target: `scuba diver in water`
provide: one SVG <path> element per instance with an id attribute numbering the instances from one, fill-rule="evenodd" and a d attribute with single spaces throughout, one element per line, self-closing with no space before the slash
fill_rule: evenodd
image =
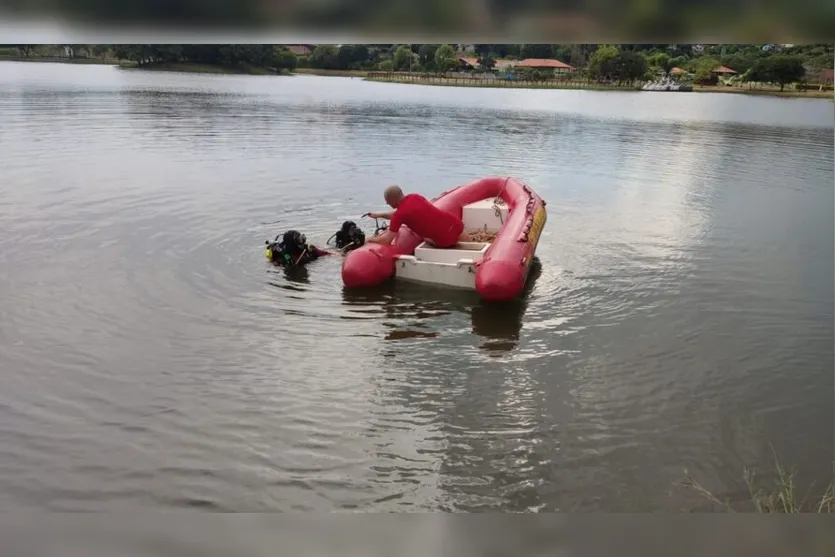
<path id="1" fill-rule="evenodd" d="M 335 247 L 344 253 L 346 253 L 364 245 L 366 241 L 365 233 L 357 226 L 355 222 L 348 220 L 343 223 L 340 229 L 330 238 L 334 240 Z"/>
<path id="2" fill-rule="evenodd" d="M 324 250 L 308 243 L 305 235 L 295 230 L 289 230 L 282 235 L 278 235 L 273 242 L 268 241 L 265 253 L 267 259 L 279 265 L 289 267 L 302 266 L 322 256 L 333 255 L 330 251 Z"/>
<path id="3" fill-rule="evenodd" d="M 272 242 L 267 240 L 265 254 L 267 259 L 276 264 L 286 267 L 297 267 L 302 266 L 322 256 L 335 255 L 335 252 L 322 249 L 308 243 L 305 235 L 296 230 L 289 230 L 282 235 L 278 235 Z M 345 221 L 340 228 L 327 242 L 330 246 L 330 240 L 334 240 L 334 245 L 339 253 L 344 254 L 365 244 L 366 240 L 365 233 L 352 221 Z"/>

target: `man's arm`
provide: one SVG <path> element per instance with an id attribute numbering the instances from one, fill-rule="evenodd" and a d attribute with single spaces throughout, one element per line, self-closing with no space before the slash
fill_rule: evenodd
<path id="1" fill-rule="evenodd" d="M 366 239 L 366 243 L 389 244 L 392 242 L 396 235 L 396 233 L 389 229 L 377 236 L 374 236 Z"/>
<path id="2" fill-rule="evenodd" d="M 390 220 L 392 219 L 394 212 L 390 211 L 391 212 L 372 212 L 366 213 L 368 217 Z"/>
<path id="3" fill-rule="evenodd" d="M 314 253 L 317 257 L 329 255 L 334 255 L 334 253 L 330 251 L 324 250 L 315 246 L 311 245 L 312 246 L 309 246 L 310 251 Z"/>

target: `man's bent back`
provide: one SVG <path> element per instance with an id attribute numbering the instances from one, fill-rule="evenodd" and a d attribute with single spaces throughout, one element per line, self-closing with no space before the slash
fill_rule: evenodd
<path id="1" fill-rule="evenodd" d="M 470 239 L 464 231 L 463 221 L 455 215 L 449 212 L 438 208 L 423 196 L 418 194 L 404 195 L 401 189 L 397 186 L 389 186 L 383 194 L 386 201 L 395 211 L 389 214 L 383 213 L 369 213 L 370 216 L 376 217 L 391 218 L 391 223 L 388 230 L 382 235 L 368 239 L 367 242 L 388 244 L 393 240 L 402 225 L 406 226 L 426 241 L 440 248 L 447 248 L 455 246 L 459 241 L 466 241 Z"/>
<path id="2" fill-rule="evenodd" d="M 441 248 L 453 247 L 458 241 L 464 227 L 462 220 L 449 212 L 438 208 L 424 197 L 418 194 L 410 194 L 403 197 L 392 218 L 390 228 L 394 233 L 398 232 L 401 225 L 405 225 L 424 239 Z"/>

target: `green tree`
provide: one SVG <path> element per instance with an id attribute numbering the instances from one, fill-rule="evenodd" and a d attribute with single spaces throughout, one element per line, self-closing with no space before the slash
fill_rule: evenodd
<path id="1" fill-rule="evenodd" d="M 589 58 L 588 71 L 589 75 L 595 79 L 599 79 L 609 77 L 615 77 L 617 73 L 617 67 L 620 51 L 618 47 L 614 45 L 604 45 L 596 49 Z"/>
<path id="2" fill-rule="evenodd" d="M 342 45 L 339 49 L 337 55 L 337 64 L 340 69 L 361 69 L 365 64 L 369 57 L 369 51 L 367 46 L 363 45 Z"/>
<path id="3" fill-rule="evenodd" d="M 487 56 L 493 52 L 493 45 L 489 44 L 475 44 L 474 49 L 475 53 L 478 57 Z"/>
<path id="4" fill-rule="evenodd" d="M 111 49 L 111 45 L 104 45 L 98 44 L 100 45 L 91 45 L 91 53 L 95 56 L 101 58 L 106 57 Z"/>
<path id="5" fill-rule="evenodd" d="M 309 63 L 312 68 L 323 69 L 339 69 L 339 64 L 338 51 L 334 45 L 317 45 L 309 57 Z"/>
<path id="6" fill-rule="evenodd" d="M 516 49 L 516 55 L 518 55 L 518 45 L 502 44 L 494 44 L 490 46 L 490 53 L 498 58 L 502 58 L 513 55 L 514 49 Z"/>
<path id="7" fill-rule="evenodd" d="M 113 55 L 120 59 L 133 61 L 140 65 L 156 63 L 186 62 L 213 65 L 241 66 L 246 65 L 262 68 L 293 69 L 297 62 L 295 55 L 281 47 L 271 45 L 243 44 L 224 45 L 198 44 L 178 45 L 174 44 L 154 45 L 139 45 L 122 44 L 113 46 Z"/>
<path id="8" fill-rule="evenodd" d="M 393 60 L 393 66 L 397 71 L 409 70 L 413 59 L 413 55 L 410 49 L 404 46 L 400 46 L 394 53 Z"/>
<path id="9" fill-rule="evenodd" d="M 831 51 L 828 53 L 823 53 L 809 58 L 808 64 L 811 68 L 818 69 L 831 69 L 835 64 L 835 59 Z"/>
<path id="10" fill-rule="evenodd" d="M 392 71 L 394 67 L 392 61 L 387 59 L 388 60 L 384 60 L 379 63 L 379 69 L 382 71 Z"/>
<path id="11" fill-rule="evenodd" d="M 770 83 L 772 78 L 770 71 L 769 64 L 765 58 L 757 61 L 744 75 L 744 81 L 749 82 L 759 82 Z"/>
<path id="12" fill-rule="evenodd" d="M 524 58 L 549 59 L 554 56 L 552 45 L 546 44 L 526 44 L 521 46 L 521 56 Z"/>
<path id="13" fill-rule="evenodd" d="M 487 55 L 480 56 L 477 61 L 481 69 L 486 71 L 490 71 L 495 67 L 496 63 L 495 58 L 490 54 L 485 54 Z"/>
<path id="14" fill-rule="evenodd" d="M 683 56 L 677 56 L 670 59 L 671 69 L 675 67 L 682 68 L 682 69 L 686 66 L 688 61 L 687 57 Z"/>
<path id="15" fill-rule="evenodd" d="M 646 57 L 641 52 L 633 51 L 621 51 L 615 60 L 616 76 L 619 82 L 632 82 L 638 79 L 643 79 L 647 74 L 649 67 Z M 669 64 L 669 57 L 664 63 Z"/>
<path id="16" fill-rule="evenodd" d="M 647 61 L 651 67 L 657 68 L 663 72 L 665 76 L 669 76 L 670 70 L 675 66 L 672 61 L 673 59 L 665 52 L 657 52 L 647 57 Z"/>
<path id="17" fill-rule="evenodd" d="M 763 57 L 762 51 L 748 50 L 739 50 L 739 49 L 734 52 L 726 55 L 721 58 L 721 64 L 726 66 L 736 71 L 740 74 L 747 72 L 754 64 L 758 60 Z"/>
<path id="18" fill-rule="evenodd" d="M 769 57 L 758 60 L 747 73 L 745 77 L 747 81 L 777 83 L 780 85 L 780 90 L 783 91 L 786 84 L 797 82 L 802 80 L 805 74 L 805 70 L 801 58 L 797 56 L 787 55 L 774 55 Z"/>
<path id="19" fill-rule="evenodd" d="M 567 44 L 563 44 L 559 45 L 553 45 L 553 57 L 559 60 L 564 62 L 568 62 L 571 58 L 572 53 L 573 45 Z"/>
<path id="20" fill-rule="evenodd" d="M 672 57 L 684 56 L 690 59 L 693 55 L 692 45 L 688 44 L 678 44 L 674 46 L 668 45 L 667 44 L 664 50 Z"/>
<path id="21" fill-rule="evenodd" d="M 17 45 L 10 45 L 17 48 L 20 54 L 25 57 L 29 57 L 33 53 L 35 48 L 38 45 L 28 44 L 21 44 Z"/>
<path id="22" fill-rule="evenodd" d="M 713 83 L 717 82 L 716 75 L 711 73 L 721 65 L 718 60 L 712 57 L 702 57 L 691 61 L 688 68 L 694 75 L 694 81 L 704 84 L 709 83 Z"/>
<path id="23" fill-rule="evenodd" d="M 268 60 L 269 64 L 274 67 L 277 71 L 286 70 L 293 71 L 298 65 L 298 58 L 294 53 L 283 47 L 276 47 Z"/>
<path id="24" fill-rule="evenodd" d="M 433 72 L 431 71 L 436 71 L 435 59 L 435 55 L 439 45 L 431 44 L 422 44 L 418 51 L 418 56 L 419 62 L 424 71 Z"/>
<path id="25" fill-rule="evenodd" d="M 457 64 L 457 59 L 453 47 L 448 44 L 444 44 L 439 46 L 435 54 L 435 65 L 438 71 L 443 73 L 452 70 Z"/>

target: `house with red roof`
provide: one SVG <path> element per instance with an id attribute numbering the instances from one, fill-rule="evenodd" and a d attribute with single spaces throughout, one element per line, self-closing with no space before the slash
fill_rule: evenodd
<path id="1" fill-rule="evenodd" d="M 574 71 L 576 68 L 557 59 L 536 59 L 530 58 L 522 60 L 495 60 L 494 69 L 507 71 L 517 67 L 544 70 L 551 70 L 557 73 L 564 73 Z M 458 60 L 462 70 L 471 70 L 478 69 L 480 65 L 477 58 L 460 56 Z"/>
<path id="2" fill-rule="evenodd" d="M 717 76 L 726 77 L 731 77 L 737 74 L 737 72 L 725 66 L 719 66 L 719 67 L 711 71 L 711 73 Z"/>
<path id="3" fill-rule="evenodd" d="M 298 56 L 307 56 L 311 54 L 315 47 L 315 45 L 309 44 L 285 44 L 284 47 L 294 54 Z"/>
<path id="4" fill-rule="evenodd" d="M 538 69 L 552 69 L 558 73 L 570 72 L 575 70 L 574 67 L 559 60 L 555 59 L 525 59 L 516 64 L 517 67 L 524 67 Z"/>

